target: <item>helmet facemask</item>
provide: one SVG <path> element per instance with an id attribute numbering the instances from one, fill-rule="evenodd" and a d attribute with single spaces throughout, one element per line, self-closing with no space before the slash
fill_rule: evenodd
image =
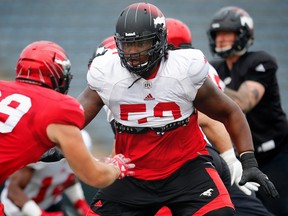
<path id="1" fill-rule="evenodd" d="M 63 74 L 61 78 L 57 79 L 53 74 L 55 73 L 50 73 L 52 74 L 50 77 L 53 88 L 55 90 L 63 94 L 67 94 L 69 89 L 70 83 L 73 77 L 73 76 L 70 72 L 71 64 L 69 60 L 68 59 L 63 61 L 55 59 L 55 63 L 58 63 L 59 67 L 62 67 L 62 72 Z M 57 81 L 58 80 L 58 83 Z"/>
<path id="2" fill-rule="evenodd" d="M 161 40 L 158 35 L 152 34 L 146 35 L 142 37 L 125 38 L 117 37 L 116 33 L 116 42 L 118 51 L 121 61 L 122 65 L 127 68 L 130 72 L 134 73 L 140 76 L 145 76 L 161 59 L 164 55 L 164 47 L 166 43 L 161 44 Z M 125 52 L 124 46 L 129 46 L 129 43 L 133 44 L 150 43 L 152 44 L 149 48 L 142 50 L 138 52 L 130 53 Z"/>

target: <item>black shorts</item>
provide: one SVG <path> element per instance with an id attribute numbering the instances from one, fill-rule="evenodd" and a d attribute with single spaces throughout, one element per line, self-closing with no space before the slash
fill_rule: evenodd
<path id="1" fill-rule="evenodd" d="M 125 177 L 124 179 L 118 180 L 110 186 L 104 189 L 99 190 L 92 201 L 91 208 L 96 214 L 103 216 L 114 216 L 123 215 L 127 216 L 138 215 L 153 216 L 163 206 L 169 207 L 174 215 L 203 215 L 214 210 L 226 207 L 230 208 L 234 208 L 227 191 L 212 163 L 211 156 L 200 156 L 187 162 L 178 170 L 168 178 L 163 180 L 142 180 L 131 177 Z"/>

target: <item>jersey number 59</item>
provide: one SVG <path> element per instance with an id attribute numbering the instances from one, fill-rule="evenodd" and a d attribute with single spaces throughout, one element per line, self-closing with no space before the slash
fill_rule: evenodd
<path id="1" fill-rule="evenodd" d="M 31 100 L 29 97 L 19 94 L 13 94 L 6 97 L 0 101 L 0 133 L 7 133 L 11 132 L 20 120 L 28 111 L 31 107 Z"/>

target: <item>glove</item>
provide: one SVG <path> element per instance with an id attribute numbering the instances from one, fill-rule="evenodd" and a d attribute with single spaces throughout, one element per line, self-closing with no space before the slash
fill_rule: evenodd
<path id="1" fill-rule="evenodd" d="M 40 208 L 36 203 L 36 202 L 32 200 L 28 200 L 23 206 L 21 210 L 24 215 L 29 216 L 64 216 L 64 215 L 61 211 L 53 212 L 47 212 L 41 209 Z"/>
<path id="2" fill-rule="evenodd" d="M 240 160 L 242 164 L 243 170 L 242 178 L 241 179 L 239 183 L 239 185 L 243 185 L 247 182 L 250 181 L 258 182 L 263 189 L 268 197 L 277 198 L 279 198 L 279 195 L 275 187 L 271 181 L 269 179 L 263 172 L 259 170 L 258 165 L 258 164 L 254 155 L 254 152 L 245 152 L 240 155 Z"/>
<path id="3" fill-rule="evenodd" d="M 242 175 L 242 166 L 239 160 L 236 158 L 235 153 L 233 148 L 230 149 L 220 154 L 220 156 L 224 159 L 228 166 L 230 172 L 231 178 L 231 185 L 236 184 L 237 187 L 243 192 L 247 195 L 251 195 L 253 191 L 258 191 L 258 190 L 260 186 L 258 183 L 254 182 L 247 182 L 242 186 L 239 185 L 240 180 Z"/>
<path id="4" fill-rule="evenodd" d="M 78 211 L 76 212 L 80 215 L 78 216 L 85 216 L 86 214 L 90 209 L 90 208 L 86 201 L 82 199 L 80 199 L 74 204 L 74 208 Z"/>
<path id="5" fill-rule="evenodd" d="M 129 170 L 135 168 L 135 164 L 131 163 L 130 162 L 129 164 L 130 160 L 129 158 L 125 158 L 123 154 L 118 154 L 111 158 L 105 158 L 105 162 L 108 164 L 112 165 L 118 169 L 119 170 L 119 174 L 118 179 L 121 179 L 125 177 L 126 176 L 132 176 L 134 175 L 134 171 Z"/>
<path id="6" fill-rule="evenodd" d="M 59 148 L 55 147 L 53 148 L 52 148 L 44 153 L 39 160 L 39 161 L 46 162 L 55 162 L 60 160 L 64 158 L 64 156 Z"/>

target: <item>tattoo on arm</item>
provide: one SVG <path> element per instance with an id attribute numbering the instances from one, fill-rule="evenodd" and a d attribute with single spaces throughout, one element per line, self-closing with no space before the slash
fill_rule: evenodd
<path id="1" fill-rule="evenodd" d="M 244 82 L 240 87 L 238 91 L 235 91 L 226 87 L 224 91 L 232 100 L 238 104 L 244 113 L 246 113 L 253 109 L 256 105 L 261 99 L 260 93 L 259 92 L 257 88 L 255 87 L 248 86 L 247 83 Z"/>

